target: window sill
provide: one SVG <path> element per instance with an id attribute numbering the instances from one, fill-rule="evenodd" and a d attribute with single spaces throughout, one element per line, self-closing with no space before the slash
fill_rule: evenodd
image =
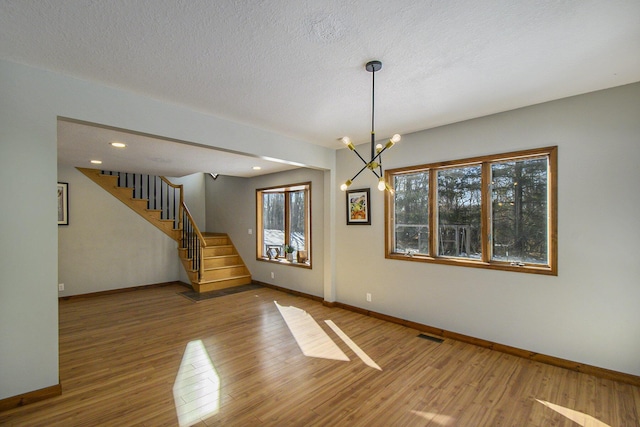
<path id="1" fill-rule="evenodd" d="M 484 262 L 480 260 L 455 258 L 435 257 L 431 257 L 424 255 L 415 254 L 410 256 L 403 253 L 388 253 L 384 258 L 406 261 L 420 262 L 478 268 L 516 272 L 534 274 L 550 275 L 557 276 L 557 271 L 550 266 L 538 265 L 514 265 L 504 262 Z"/>
<path id="2" fill-rule="evenodd" d="M 274 263 L 287 266 L 294 267 L 312 269 L 311 262 L 309 261 L 303 263 L 299 263 L 296 261 L 288 261 L 284 258 L 271 259 L 265 258 L 255 258 L 259 261 L 270 263 Z"/>

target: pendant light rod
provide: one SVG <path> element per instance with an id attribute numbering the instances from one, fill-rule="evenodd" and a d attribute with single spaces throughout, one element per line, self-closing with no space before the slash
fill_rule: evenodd
<path id="1" fill-rule="evenodd" d="M 373 159 L 375 152 L 375 73 L 381 69 L 382 65 L 381 61 L 375 60 L 368 62 L 365 66 L 365 70 L 372 73 L 372 93 L 371 100 L 372 98 L 371 119 L 371 135 L 370 144 L 371 154 L 370 158 Z"/>

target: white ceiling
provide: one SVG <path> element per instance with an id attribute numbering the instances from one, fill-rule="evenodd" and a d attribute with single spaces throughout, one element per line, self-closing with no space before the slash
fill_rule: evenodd
<path id="1" fill-rule="evenodd" d="M 397 132 L 407 133 L 569 96 L 640 81 L 640 0 L 361 0 L 252 0 L 141 0 L 131 1 L 89 0 L 0 0 L 0 58 L 107 84 L 326 147 L 340 148 L 337 138 L 348 134 L 357 144 L 369 141 L 372 75 L 364 70 L 364 64 L 373 58 L 383 61 L 383 68 L 376 76 L 376 133 L 381 139 Z M 165 153 L 141 152 L 136 165 L 158 166 Z M 96 127 L 83 140 L 99 139 L 106 128 Z M 61 160 L 72 155 L 61 140 Z M 88 130 L 61 130 L 63 138 Z M 207 149 L 212 167 L 220 153 Z M 69 127 L 83 126 L 70 121 Z M 166 149 L 175 156 L 175 147 Z M 169 140 L 157 144 L 177 144 Z"/>
<path id="2" fill-rule="evenodd" d="M 179 177 L 197 172 L 213 173 L 241 177 L 250 177 L 297 168 L 299 166 L 267 159 L 260 158 L 175 140 L 70 120 L 59 119 L 57 131 L 58 139 L 58 166 L 95 168 L 123 172 L 130 172 L 171 177 Z M 126 148 L 113 148 L 111 142 L 120 142 L 126 144 Z M 90 160 L 99 160 L 104 163 L 98 166 L 90 164 Z"/>

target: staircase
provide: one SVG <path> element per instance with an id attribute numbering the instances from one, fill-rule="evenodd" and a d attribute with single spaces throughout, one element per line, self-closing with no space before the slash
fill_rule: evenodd
<path id="1" fill-rule="evenodd" d="M 198 272 L 189 269 L 190 258 L 186 254 L 187 249 L 183 248 L 178 248 L 181 254 L 181 258 L 189 275 L 192 285 L 197 292 L 204 292 L 242 285 L 251 283 L 251 275 L 230 239 L 226 234 L 218 233 L 203 233 L 204 247 L 202 248 L 200 278 L 196 281 Z"/>
<path id="2" fill-rule="evenodd" d="M 250 273 L 227 234 L 200 232 L 183 200 L 182 186 L 170 183 L 166 178 L 140 174 L 110 172 L 84 168 L 76 168 L 82 173 L 158 228 L 178 243 L 178 253 L 194 290 L 198 292 L 204 292 L 248 284 L 252 281 Z"/>

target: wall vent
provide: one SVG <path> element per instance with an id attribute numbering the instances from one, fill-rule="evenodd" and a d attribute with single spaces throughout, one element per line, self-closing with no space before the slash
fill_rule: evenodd
<path id="1" fill-rule="evenodd" d="M 443 339 L 420 333 L 417 337 L 429 340 L 437 343 L 441 343 L 444 341 Z"/>

